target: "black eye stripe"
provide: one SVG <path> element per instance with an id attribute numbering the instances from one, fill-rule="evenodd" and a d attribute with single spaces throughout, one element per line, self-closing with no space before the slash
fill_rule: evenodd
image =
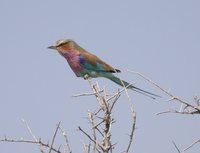
<path id="1" fill-rule="evenodd" d="M 56 46 L 59 47 L 63 45 L 63 43 L 62 43 L 58 45 Z"/>
<path id="2" fill-rule="evenodd" d="M 67 42 L 62 42 L 58 45 L 56 46 L 59 47 L 63 45 L 69 43 Z"/>
<path id="3" fill-rule="evenodd" d="M 56 46 L 59 47 L 67 43 L 61 43 L 58 45 Z"/>

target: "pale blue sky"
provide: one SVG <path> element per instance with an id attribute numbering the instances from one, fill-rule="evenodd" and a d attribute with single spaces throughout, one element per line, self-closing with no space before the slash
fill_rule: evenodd
<path id="1" fill-rule="evenodd" d="M 87 128 L 87 120 L 84 118 L 88 109 L 95 110 L 96 102 L 94 97 L 73 98 L 72 95 L 83 92 L 90 92 L 90 88 L 87 82 L 75 76 L 64 59 L 57 53 L 46 48 L 60 38 L 70 38 L 75 40 L 84 48 L 95 54 L 113 66 L 122 70 L 121 77 L 130 82 L 136 82 L 139 87 L 162 95 L 165 97 L 156 101 L 130 91 L 137 114 L 137 127 L 131 152 L 140 153 L 169 153 L 176 152 L 172 143 L 173 139 L 181 149 L 200 137 L 199 130 L 200 123 L 198 116 L 190 116 L 171 114 L 156 116 L 155 113 L 171 108 L 178 107 L 174 104 L 166 102 L 167 97 L 158 90 L 134 74 L 127 72 L 127 69 L 138 71 L 149 77 L 166 89 L 170 88 L 173 93 L 189 101 L 193 101 L 193 96 L 200 96 L 200 73 L 198 68 L 200 55 L 200 0 L 174 0 L 162 1 L 158 0 L 108 1 L 104 0 L 98 1 L 82 0 L 70 1 L 65 0 L 49 1 L 28 1 L 22 0 L 16 1 L 2 0 L 0 7 L 1 26 L 0 31 L 0 68 L 1 72 L 0 79 L 0 122 L 0 137 L 6 136 L 16 138 L 32 138 L 21 121 L 22 117 L 29 123 L 36 136 L 41 137 L 46 141 L 51 140 L 56 123 L 60 121 L 67 132 L 73 152 L 82 152 L 82 140 L 84 136 L 76 130 L 78 125 Z M 114 142 L 119 142 L 115 152 L 119 152 L 124 149 L 128 131 L 130 116 L 125 113 L 129 111 L 126 97 L 122 96 L 117 105 L 114 116 L 118 122 L 113 127 Z M 39 152 L 38 148 L 32 145 L 0 143 L 0 152 L 6 153 L 15 152 L 23 153 L 27 152 L 32 153 Z M 98 78 L 97 80 L 102 87 L 106 86 L 109 91 L 116 90 L 120 88 L 109 80 Z M 200 145 L 196 145 L 188 153 L 197 153 L 200 149 Z M 57 140 L 57 146 L 64 141 Z"/>

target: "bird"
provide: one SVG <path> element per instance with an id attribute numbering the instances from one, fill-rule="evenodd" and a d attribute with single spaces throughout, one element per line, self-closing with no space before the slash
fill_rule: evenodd
<path id="1" fill-rule="evenodd" d="M 117 73 L 122 72 L 118 69 L 114 68 L 105 62 L 95 55 L 89 52 L 77 44 L 74 40 L 70 39 L 60 39 L 62 40 L 58 40 L 55 44 L 48 47 L 49 49 L 53 49 L 58 51 L 60 55 L 62 55 L 67 61 L 72 70 L 75 74 L 77 77 L 81 77 L 85 79 L 90 78 L 92 78 L 103 77 L 108 79 L 123 87 L 133 90 L 139 93 L 147 96 L 153 99 L 157 99 L 154 97 L 161 97 L 155 94 L 139 88 L 121 79 L 114 75 L 114 73 Z"/>

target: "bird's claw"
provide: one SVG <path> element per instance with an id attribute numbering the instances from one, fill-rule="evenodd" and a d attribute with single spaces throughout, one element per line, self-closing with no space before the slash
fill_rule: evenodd
<path id="1" fill-rule="evenodd" d="M 83 80 L 87 80 L 91 78 L 90 77 L 88 74 L 85 74 L 83 78 L 85 79 Z"/>

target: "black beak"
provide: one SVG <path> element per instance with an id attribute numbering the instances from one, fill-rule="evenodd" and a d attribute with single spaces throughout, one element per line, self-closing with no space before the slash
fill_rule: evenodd
<path id="1" fill-rule="evenodd" d="M 49 46 L 48 49 L 57 49 L 57 47 L 55 46 Z"/>

